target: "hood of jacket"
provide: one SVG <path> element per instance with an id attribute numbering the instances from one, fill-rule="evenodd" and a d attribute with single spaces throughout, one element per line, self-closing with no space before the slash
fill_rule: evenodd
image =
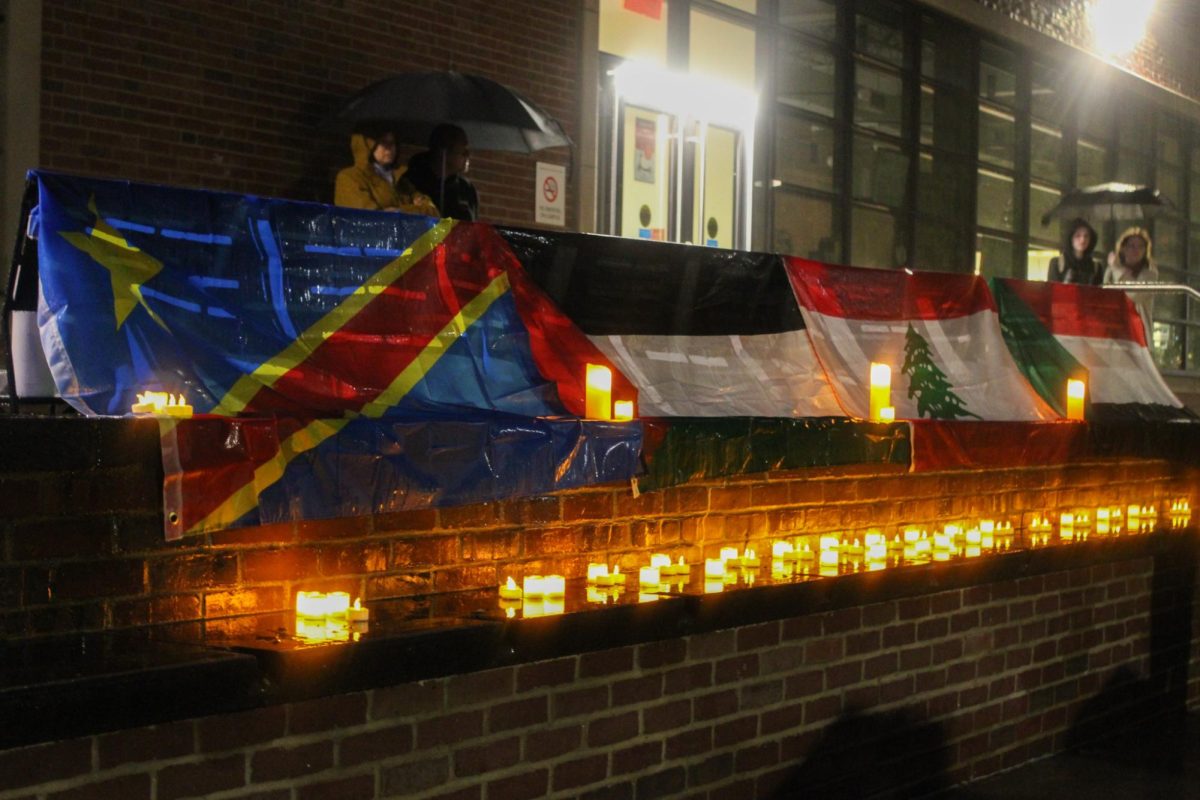
<path id="1" fill-rule="evenodd" d="M 354 165 L 361 169 L 368 169 L 372 168 L 371 154 L 378 143 L 379 138 L 358 131 L 350 136 L 350 148 L 352 153 Z"/>

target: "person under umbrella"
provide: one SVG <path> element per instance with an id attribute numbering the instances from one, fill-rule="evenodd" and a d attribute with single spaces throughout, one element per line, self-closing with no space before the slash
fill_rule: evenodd
<path id="1" fill-rule="evenodd" d="M 1059 255 L 1050 260 L 1049 271 L 1049 280 L 1057 282 L 1093 285 L 1099 285 L 1103 274 L 1099 264 L 1093 254 L 1097 241 L 1096 231 L 1082 218 L 1075 218 L 1068 228 L 1069 233 Z"/>
<path id="2" fill-rule="evenodd" d="M 467 133 L 460 127 L 446 122 L 435 127 L 430 135 L 428 150 L 415 154 L 409 161 L 405 176 L 417 189 L 430 197 L 441 211 L 443 217 L 471 221 L 478 217 L 478 194 L 474 186 L 465 176 L 469 167 L 470 151 Z"/>
<path id="3" fill-rule="evenodd" d="M 1118 240 L 1115 251 L 1108 256 L 1108 266 L 1103 276 L 1103 284 L 1139 283 L 1157 282 L 1160 276 L 1152 258 L 1152 243 L 1148 232 L 1139 227 L 1131 227 L 1124 232 Z M 1152 331 L 1151 324 L 1153 309 L 1153 297 L 1135 298 L 1135 304 L 1142 318 L 1148 342 Z"/>
<path id="4" fill-rule="evenodd" d="M 363 125 L 351 135 L 350 144 L 354 164 L 339 171 L 335 181 L 334 204 L 341 206 L 373 210 L 399 211 L 438 217 L 438 211 L 428 197 L 417 190 L 402 175 L 398 177 L 392 171 L 396 156 L 396 142 L 394 134 L 381 125 Z"/>

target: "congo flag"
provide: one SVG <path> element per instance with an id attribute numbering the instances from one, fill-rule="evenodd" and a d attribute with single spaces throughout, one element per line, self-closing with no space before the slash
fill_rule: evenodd
<path id="1" fill-rule="evenodd" d="M 169 536 L 251 524 L 484 500 L 630 477 L 636 468 L 641 426 L 594 424 L 560 418 L 582 411 L 584 363 L 607 361 L 528 281 L 511 251 L 489 226 L 233 195 L 67 177 L 34 172 L 39 198 L 30 232 L 38 238 L 39 330 L 61 396 L 84 414 L 126 414 L 140 390 L 183 395 L 203 418 L 163 427 Z"/>

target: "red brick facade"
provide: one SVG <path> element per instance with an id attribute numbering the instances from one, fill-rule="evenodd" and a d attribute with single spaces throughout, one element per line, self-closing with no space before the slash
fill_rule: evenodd
<path id="1" fill-rule="evenodd" d="M 866 796 L 862 790 L 954 784 L 1062 750 L 1082 720 L 1110 721 L 1101 713 L 1136 718 L 1148 697 L 1177 680 L 1178 657 L 1157 646 L 1151 623 L 1154 561 L 1146 557 L 1084 567 L 691 636 L 309 701 L 0 752 L 0 798 L 183 798 L 372 798 L 381 797 L 500 798 L 768 797 L 785 788 L 813 796 Z M 1152 613 L 1187 617 L 1189 598 L 1177 595 Z M 895 740 L 906 742 L 901 761 L 890 757 Z M 1200 701 L 1200 681 L 1192 676 L 1191 705 Z M 865 742 L 853 737 L 860 724 L 872 732 Z M 1200 664 L 1200 653 L 1193 644 L 1191 664 Z M 863 762 L 855 747 L 874 753 Z"/>
<path id="2" fill-rule="evenodd" d="M 182 4 L 165 0 L 125 2 L 46 0 L 43 6 L 41 167 L 74 173 L 329 202 L 335 170 L 351 162 L 346 138 L 320 132 L 317 127 L 342 99 L 371 82 L 395 72 L 452 69 L 495 78 L 525 94 L 557 118 L 572 137 L 577 131 L 581 8 L 577 4 L 529 0 L 499 3 L 476 0 L 444 0 L 386 5 L 361 0 L 249 4 L 224 0 Z M 470 173 L 481 192 L 481 215 L 490 222 L 530 225 L 533 219 L 535 161 L 567 164 L 568 150 L 561 148 L 530 156 L 477 152 Z"/>

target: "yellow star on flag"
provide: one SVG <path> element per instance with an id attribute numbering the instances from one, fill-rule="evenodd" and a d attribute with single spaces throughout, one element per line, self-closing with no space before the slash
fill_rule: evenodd
<path id="1" fill-rule="evenodd" d="M 156 323 L 165 329 L 169 330 L 164 322 L 147 304 L 142 294 L 142 286 L 158 274 L 163 268 L 162 263 L 130 243 L 100 216 L 93 196 L 87 206 L 96 218 L 89 232 L 65 232 L 61 234 L 70 244 L 91 256 L 98 263 L 109 270 L 114 301 L 114 314 L 118 330 L 137 306 L 141 305 Z"/>

